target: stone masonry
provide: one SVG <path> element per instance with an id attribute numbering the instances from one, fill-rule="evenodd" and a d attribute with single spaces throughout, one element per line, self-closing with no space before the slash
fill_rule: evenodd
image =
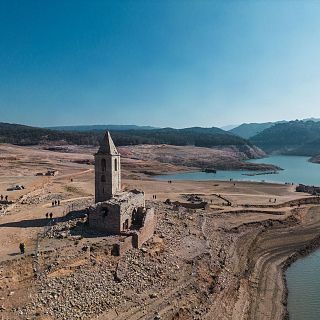
<path id="1" fill-rule="evenodd" d="M 89 208 L 89 224 L 91 228 L 104 232 L 111 235 L 126 235 L 131 238 L 133 247 L 140 248 L 142 244 L 153 236 L 155 225 L 155 218 L 153 208 L 145 208 L 145 197 L 143 192 L 138 190 L 133 190 L 126 192 L 121 192 L 121 177 L 120 156 L 112 140 L 110 133 L 107 131 L 98 152 L 95 155 L 95 204 Z"/>
<path id="2" fill-rule="evenodd" d="M 138 211 L 142 211 L 145 206 L 144 193 L 136 190 L 128 192 L 122 192 L 115 195 L 107 201 L 101 202 L 96 204 L 90 208 L 89 220 L 90 226 L 96 229 L 112 234 L 119 234 L 122 232 L 127 232 L 135 223 L 135 218 L 137 215 Z"/>
<path id="3" fill-rule="evenodd" d="M 109 132 L 106 132 L 102 143 L 98 151 L 94 156 L 95 160 L 95 201 L 96 203 L 108 200 L 114 195 L 121 190 L 121 172 L 120 155 L 117 150 L 114 144 Z"/>

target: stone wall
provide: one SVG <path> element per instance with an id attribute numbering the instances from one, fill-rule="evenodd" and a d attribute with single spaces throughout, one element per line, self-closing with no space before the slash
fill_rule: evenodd
<path id="1" fill-rule="evenodd" d="M 148 208 L 146 211 L 145 216 L 142 227 L 133 234 L 133 247 L 137 248 L 141 248 L 141 246 L 153 236 L 155 230 L 156 220 L 154 212 L 154 208 Z"/>
<path id="2" fill-rule="evenodd" d="M 133 236 L 127 236 L 126 238 L 122 239 L 118 242 L 113 245 L 112 251 L 112 255 L 117 256 L 121 256 L 125 254 L 125 253 L 133 248 Z"/>
<path id="3" fill-rule="evenodd" d="M 88 218 L 90 227 L 91 227 L 97 230 L 104 231 L 109 234 L 120 234 L 121 230 L 120 229 L 121 224 L 120 223 L 120 205 L 111 205 L 107 203 L 100 203 L 100 205 L 94 206 L 89 208 L 89 213 Z"/>
<path id="4" fill-rule="evenodd" d="M 207 202 L 191 203 L 175 201 L 176 202 L 172 202 L 173 205 L 178 206 L 179 206 L 190 209 L 206 209 L 208 205 L 208 203 Z"/>
<path id="5" fill-rule="evenodd" d="M 132 191 L 125 194 L 127 194 L 127 195 L 123 200 L 121 203 L 121 218 L 120 216 L 121 231 L 125 231 L 129 229 L 131 227 L 133 218 L 133 212 L 145 206 L 144 193 L 142 192 L 136 191 Z M 126 223 L 127 220 L 128 224 L 127 227 L 123 227 Z"/>
<path id="6" fill-rule="evenodd" d="M 98 203 L 93 206 L 89 208 L 89 224 L 92 228 L 103 231 L 110 234 L 120 234 L 121 232 L 125 232 L 131 227 L 132 221 L 132 216 L 134 211 L 140 208 L 145 206 L 144 193 L 136 190 L 132 190 L 134 191 L 120 193 L 116 195 L 108 201 Z"/>

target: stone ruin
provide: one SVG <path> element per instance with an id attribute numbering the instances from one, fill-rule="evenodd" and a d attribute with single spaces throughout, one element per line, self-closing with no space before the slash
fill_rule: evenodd
<path id="1" fill-rule="evenodd" d="M 119 235 L 119 241 L 113 245 L 113 255 L 119 255 L 132 248 L 141 248 L 142 244 L 148 240 L 153 236 L 155 227 L 155 221 L 154 208 L 146 208 L 144 192 L 136 190 L 125 192 L 121 191 L 121 175 L 120 156 L 113 142 L 109 132 L 106 132 L 104 139 L 98 151 L 95 155 L 95 204 L 89 208 L 88 222 L 91 228 L 104 232 L 110 235 Z"/>

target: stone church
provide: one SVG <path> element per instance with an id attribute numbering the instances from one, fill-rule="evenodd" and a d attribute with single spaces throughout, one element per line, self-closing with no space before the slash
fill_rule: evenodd
<path id="1" fill-rule="evenodd" d="M 95 160 L 95 204 L 89 208 L 89 223 L 90 227 L 107 233 L 111 235 L 126 235 L 132 237 L 132 247 L 139 247 L 153 235 L 155 226 L 154 208 L 146 208 L 145 203 L 145 197 L 143 191 L 133 190 L 127 192 L 121 191 L 121 158 L 116 148 L 109 132 L 106 133 L 98 151 L 94 156 Z"/>

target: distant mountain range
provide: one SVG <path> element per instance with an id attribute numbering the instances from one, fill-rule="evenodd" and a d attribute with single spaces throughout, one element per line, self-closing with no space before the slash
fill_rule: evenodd
<path id="1" fill-rule="evenodd" d="M 288 154 L 297 155 L 315 156 L 320 154 L 320 121 L 300 120 L 276 124 L 266 129 L 249 139 L 255 145 L 261 148 L 268 153 Z"/>
<path id="2" fill-rule="evenodd" d="M 117 131 L 130 130 L 148 130 L 157 129 L 156 127 L 148 126 L 127 125 L 77 125 L 75 126 L 63 126 L 45 127 L 45 129 L 49 129 L 63 131 L 95 131 L 108 130 L 113 131 L 113 130 Z"/>
<path id="3" fill-rule="evenodd" d="M 226 146 L 245 146 L 251 144 L 246 140 L 216 127 L 208 128 L 194 127 L 190 128 L 180 129 L 165 128 L 161 129 L 136 129 L 124 130 L 122 126 L 122 130 L 113 130 L 109 129 L 112 133 L 114 141 L 118 145 L 155 144 L 166 144 L 182 146 L 187 145 L 191 145 L 203 147 Z M 92 125 L 88 131 L 82 130 L 77 131 L 64 129 L 56 130 L 45 128 L 39 128 L 16 124 L 0 123 L 0 142 L 5 143 L 10 143 L 20 145 L 30 145 L 50 143 L 61 144 L 69 144 L 98 145 L 104 134 L 105 130 L 105 126 L 99 130 L 99 129 L 92 130 Z"/>
<path id="4" fill-rule="evenodd" d="M 271 127 L 276 123 L 273 122 L 268 122 L 264 123 L 247 123 L 241 124 L 241 125 L 230 130 L 228 131 L 239 136 L 243 138 L 248 139 L 265 130 Z"/>
<path id="5" fill-rule="evenodd" d="M 44 143 L 67 144 L 65 143 L 92 145 L 97 144 L 97 135 L 94 134 L 88 135 L 87 132 L 64 132 L 60 131 L 28 126 L 24 125 L 7 123 L 0 123 L 0 143 L 9 143 L 19 145 L 35 145 Z"/>
<path id="6" fill-rule="evenodd" d="M 230 131 L 235 128 L 239 126 L 238 124 L 236 125 L 226 125 L 219 128 L 226 131 Z"/>
<path id="7" fill-rule="evenodd" d="M 111 130 L 116 145 L 159 144 L 165 144 L 181 146 L 187 145 L 205 147 L 234 146 L 238 148 L 243 148 L 256 146 L 269 153 L 315 156 L 320 155 L 320 120 L 312 118 L 312 120 L 306 119 L 298 121 L 284 121 L 276 122 L 243 124 L 229 131 L 225 131 L 219 128 L 214 127 L 210 128 L 194 127 L 181 129 L 165 128 L 155 128 L 148 126 L 141 127 L 133 125 L 107 125 L 85 126 L 67 126 L 48 128 L 39 128 L 16 124 L 0 123 L 0 142 L 21 145 L 50 144 L 67 144 L 98 145 L 103 136 L 105 130 Z"/>
<path id="8" fill-rule="evenodd" d="M 290 121 L 283 120 L 281 121 L 274 122 L 256 123 L 245 123 L 238 126 L 236 126 L 230 129 L 225 129 L 234 134 L 246 139 L 248 139 L 273 126 L 276 124 L 289 122 Z M 306 122 L 310 121 L 319 122 L 320 120 L 320 119 L 316 118 L 307 118 L 299 121 Z M 226 127 L 222 127 L 222 129 L 229 127 L 227 125 Z"/>

